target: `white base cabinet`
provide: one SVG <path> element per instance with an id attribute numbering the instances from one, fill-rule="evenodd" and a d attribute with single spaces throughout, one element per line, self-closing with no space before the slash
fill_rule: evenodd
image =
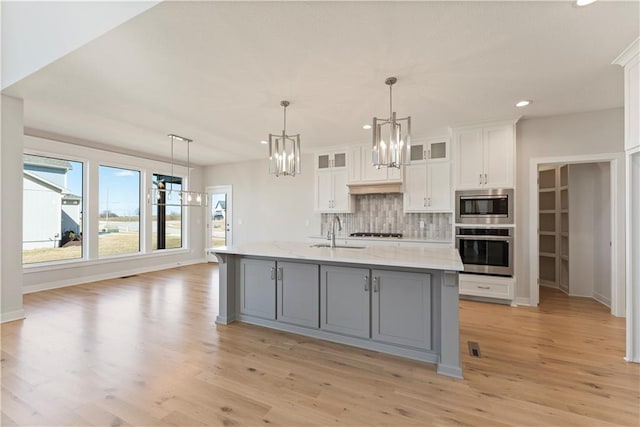
<path id="1" fill-rule="evenodd" d="M 507 300 L 511 303 L 514 298 L 514 290 L 515 282 L 513 278 L 509 277 L 490 276 L 486 275 L 459 274 L 459 291 L 461 295 L 475 296 L 489 298 Z"/>

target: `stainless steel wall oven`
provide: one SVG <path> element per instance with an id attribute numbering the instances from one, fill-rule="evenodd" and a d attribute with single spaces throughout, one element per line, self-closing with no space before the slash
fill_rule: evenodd
<path id="1" fill-rule="evenodd" d="M 492 189 L 490 190 L 474 190 L 456 191 L 456 223 L 463 224 L 514 224 L 514 219 L 513 207 L 514 203 L 514 194 L 513 189 Z"/>
<path id="2" fill-rule="evenodd" d="M 463 263 L 465 272 L 492 275 L 509 276 L 513 276 L 514 266 L 513 260 L 514 256 L 513 233 L 513 228 L 503 227 L 496 228 L 476 227 L 456 227 L 456 245 Z"/>

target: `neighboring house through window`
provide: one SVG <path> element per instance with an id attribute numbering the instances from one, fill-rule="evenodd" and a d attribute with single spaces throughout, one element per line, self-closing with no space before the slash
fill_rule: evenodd
<path id="1" fill-rule="evenodd" d="M 23 157 L 23 263 L 26 264 L 82 258 L 82 253 L 83 164 L 76 161 L 26 154 Z"/>

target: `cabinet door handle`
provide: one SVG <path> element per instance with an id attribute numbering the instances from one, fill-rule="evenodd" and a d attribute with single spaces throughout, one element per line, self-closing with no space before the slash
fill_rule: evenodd
<path id="1" fill-rule="evenodd" d="M 430 196 L 427 200 L 427 206 L 430 207 L 431 205 L 431 200 Z"/>
<path id="2" fill-rule="evenodd" d="M 479 184 L 482 184 L 482 174 L 479 174 Z"/>
<path id="3" fill-rule="evenodd" d="M 426 206 L 427 201 L 425 197 L 423 200 L 423 207 L 427 207 Z"/>
<path id="4" fill-rule="evenodd" d="M 271 267 L 270 271 L 271 275 L 271 280 L 274 280 L 276 278 L 275 275 L 275 267 Z"/>
<path id="5" fill-rule="evenodd" d="M 364 277 L 364 288 L 365 292 L 368 292 L 369 290 L 369 277 L 370 276 L 366 275 Z"/>
<path id="6" fill-rule="evenodd" d="M 484 177 L 484 184 L 487 184 L 487 175 L 485 172 Z"/>
<path id="7" fill-rule="evenodd" d="M 488 290 L 492 288 L 489 286 L 482 286 L 478 285 L 477 288 L 479 289 L 483 289 Z"/>
<path id="8" fill-rule="evenodd" d="M 431 159 L 431 151 L 429 148 L 427 158 L 430 159 Z"/>
<path id="9" fill-rule="evenodd" d="M 283 269 L 284 268 L 281 267 L 277 268 L 277 280 L 283 281 Z"/>
<path id="10" fill-rule="evenodd" d="M 423 159 L 426 159 L 427 158 L 427 154 L 426 150 L 423 150 Z"/>
<path id="11" fill-rule="evenodd" d="M 373 292 L 376 293 L 377 293 L 379 289 L 379 286 L 380 278 L 377 276 L 373 278 Z"/>

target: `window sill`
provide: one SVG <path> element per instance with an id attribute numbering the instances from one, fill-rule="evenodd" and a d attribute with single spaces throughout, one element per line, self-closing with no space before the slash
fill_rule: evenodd
<path id="1" fill-rule="evenodd" d="M 183 248 L 178 249 L 158 250 L 148 253 L 141 253 L 121 255 L 117 255 L 96 259 L 86 260 L 88 259 L 81 259 L 23 265 L 23 274 L 29 274 L 50 271 L 66 269 L 77 267 L 83 267 L 127 261 L 131 261 L 156 258 L 191 253 L 191 250 Z"/>

